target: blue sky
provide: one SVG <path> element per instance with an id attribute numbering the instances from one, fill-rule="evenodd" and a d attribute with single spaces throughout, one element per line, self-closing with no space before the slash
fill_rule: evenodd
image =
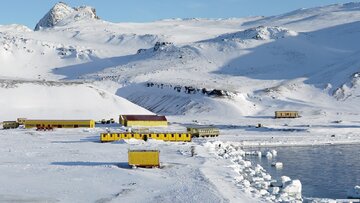
<path id="1" fill-rule="evenodd" d="M 280 14 L 300 8 L 307 8 L 337 3 L 345 3 L 352 0 L 62 0 L 71 6 L 76 7 L 82 5 L 88 5 L 96 8 L 98 16 L 105 20 L 113 22 L 145 22 L 168 18 L 190 18 L 194 17 L 211 18 L 217 18 L 240 17 L 260 15 L 268 16 L 273 15 Z M 16 23 L 26 25 L 32 28 L 58 0 L 3 0 L 0 9 L 0 25 Z"/>

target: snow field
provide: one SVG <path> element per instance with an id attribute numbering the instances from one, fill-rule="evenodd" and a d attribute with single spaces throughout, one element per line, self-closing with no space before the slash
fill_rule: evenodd
<path id="1" fill-rule="evenodd" d="M 155 141 L 146 142 L 129 140 L 129 142 L 99 143 L 99 133 L 105 129 L 94 128 L 96 129 L 57 129 L 51 132 L 40 132 L 33 130 L 20 129 L 12 130 L 0 130 L 1 145 L 0 170 L 0 181 L 7 187 L 1 187 L 0 201 L 71 202 L 103 202 L 109 201 L 140 202 L 197 202 L 201 201 L 212 202 L 228 202 L 227 198 L 220 193 L 201 170 L 204 159 L 200 156 L 190 157 L 190 148 L 194 143 L 170 143 Z M 132 169 L 127 165 L 127 151 L 134 148 L 149 149 L 160 149 L 161 168 L 147 169 L 140 168 Z"/>

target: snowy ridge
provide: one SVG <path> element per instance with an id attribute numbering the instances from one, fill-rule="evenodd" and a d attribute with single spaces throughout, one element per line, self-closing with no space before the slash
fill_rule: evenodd
<path id="1" fill-rule="evenodd" d="M 360 10 L 359 2 L 349 2 L 351 3 L 329 5 L 320 7 L 310 8 L 304 9 L 306 8 L 299 9 L 291 12 L 276 16 L 267 17 L 265 18 L 247 22 L 244 23 L 245 26 L 267 25 L 278 26 L 282 26 L 297 30 L 298 31 L 311 31 L 316 30 L 320 28 L 324 28 L 352 22 L 356 22 L 360 15 L 358 11 Z"/>
<path id="2" fill-rule="evenodd" d="M 15 31 L 16 32 L 29 32 L 33 31 L 29 28 L 23 25 L 16 24 L 12 24 L 10 25 L 0 25 L 0 32 L 2 33 L 6 32 L 4 33 L 10 32 L 10 33 Z"/>
<path id="3" fill-rule="evenodd" d="M 223 41 L 234 40 L 232 41 L 245 40 L 251 39 L 260 40 L 267 40 L 283 38 L 293 36 L 297 36 L 298 34 L 297 32 L 286 29 L 288 28 L 278 27 L 273 27 L 259 26 L 255 28 L 251 28 L 243 31 L 222 35 L 214 39 L 216 41 Z"/>

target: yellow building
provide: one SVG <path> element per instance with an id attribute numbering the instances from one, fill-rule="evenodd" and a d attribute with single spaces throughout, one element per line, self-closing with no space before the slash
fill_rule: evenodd
<path id="1" fill-rule="evenodd" d="M 203 126 L 197 125 L 199 126 L 193 126 L 187 127 L 187 132 L 192 134 L 192 137 L 215 137 L 219 136 L 220 132 L 219 128 L 217 128 L 213 126 Z"/>
<path id="2" fill-rule="evenodd" d="M 153 133 L 147 134 L 148 138 L 158 140 L 168 141 L 173 142 L 190 142 L 192 137 L 190 133 L 182 133 L 172 132 L 170 133 Z"/>
<path id="3" fill-rule="evenodd" d="M 190 142 L 192 137 L 190 133 L 140 133 L 116 133 L 111 132 L 107 133 L 101 133 L 100 136 L 100 141 L 103 142 L 108 142 L 117 141 L 123 139 L 138 139 L 145 140 L 145 136 L 148 139 L 152 139 L 159 140 L 177 142 Z"/>
<path id="4" fill-rule="evenodd" d="M 298 111 L 275 111 L 275 118 L 298 118 L 299 116 L 299 115 Z"/>
<path id="5" fill-rule="evenodd" d="M 25 128 L 94 128 L 95 126 L 95 121 L 93 120 L 25 120 Z"/>
<path id="6" fill-rule="evenodd" d="M 160 166 L 159 155 L 160 151 L 158 150 L 129 150 L 128 153 L 128 162 L 130 166 L 147 167 L 158 167 Z"/>
<path id="7" fill-rule="evenodd" d="M 167 120 L 165 116 L 153 115 L 120 115 L 119 118 L 119 123 L 120 123 L 124 126 L 132 126 L 130 127 L 137 126 L 149 126 L 156 127 L 154 126 L 161 127 L 166 127 L 168 124 Z"/>

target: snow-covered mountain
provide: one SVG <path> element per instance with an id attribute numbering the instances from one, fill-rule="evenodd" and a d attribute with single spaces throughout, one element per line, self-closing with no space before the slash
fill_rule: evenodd
<path id="1" fill-rule="evenodd" d="M 84 20 L 98 19 L 98 16 L 96 16 L 96 10 L 93 8 L 86 6 L 79 7 L 77 8 L 73 8 L 62 2 L 59 2 L 38 22 L 35 28 L 35 31 L 45 28 L 51 28 L 55 26 L 64 25 L 65 25 L 70 22 Z"/>
<path id="2" fill-rule="evenodd" d="M 307 9 L 301 9 L 278 16 L 223 19 L 170 19 L 147 23 L 113 23 L 100 20 L 94 9 L 86 6 L 73 8 L 63 3 L 56 4 L 39 22 L 34 31 L 21 25 L 0 25 L 0 77 L 7 80 L 50 81 L 66 80 L 88 83 L 99 89 L 111 89 L 109 93 L 125 98 L 156 113 L 171 115 L 189 115 L 215 121 L 219 120 L 217 115 L 225 113 L 229 119 L 235 119 L 240 115 L 247 116 L 272 115 L 274 110 L 283 109 L 296 109 L 307 115 L 316 112 L 338 113 L 343 112 L 359 114 L 360 109 L 356 107 L 360 97 L 358 75 L 360 71 L 359 45 L 360 22 L 360 4 L 355 2 Z M 12 95 L 21 94 L 18 86 L 5 91 L 13 91 Z M 81 88 L 78 93 L 91 91 L 92 88 Z M 17 107 L 13 106 L 11 112 L 22 112 Z M 71 99 L 72 95 L 63 93 L 62 97 Z M 10 100 L 2 97 L 0 101 L 5 104 Z M 73 91 L 73 87 L 68 87 L 69 91 Z M 30 100 L 34 105 L 37 100 Z M 70 100 L 75 103 L 82 101 Z"/>

